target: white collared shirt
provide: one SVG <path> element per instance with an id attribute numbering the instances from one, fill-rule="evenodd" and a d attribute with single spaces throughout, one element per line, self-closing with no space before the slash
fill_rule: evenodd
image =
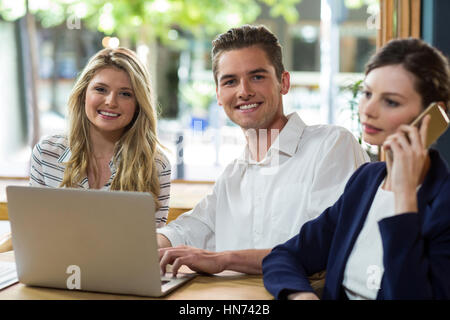
<path id="1" fill-rule="evenodd" d="M 217 181 L 211 194 L 207 196 L 192 210 L 184 214 L 157 231 L 167 237 L 173 246 L 182 244 L 215 251 L 271 248 L 289 239 L 298 233 L 304 223 L 316 217 L 336 201 L 343 191 L 347 180 L 358 167 L 370 159 L 350 132 L 344 128 L 328 125 L 306 126 L 297 113 L 288 115 L 288 121 L 262 161 L 258 162 L 249 160 L 249 151 L 247 146 L 242 156 L 229 164 Z"/>
<path id="2" fill-rule="evenodd" d="M 67 137 L 63 135 L 44 136 L 33 149 L 31 160 L 30 177 L 30 185 L 34 186 L 58 188 L 63 180 L 65 166 L 65 162 L 69 161 L 71 155 L 71 151 L 69 147 Z M 170 186 L 171 166 L 169 160 L 160 152 L 155 160 L 160 182 L 160 192 L 158 199 L 160 206 L 159 210 L 155 214 L 157 228 L 166 224 L 169 207 L 169 198 Z M 102 190 L 109 190 L 113 179 L 116 173 L 116 168 L 112 160 L 108 163 L 112 174 L 108 181 L 102 188 Z M 89 189 L 89 185 L 87 175 L 79 184 L 79 188 Z"/>

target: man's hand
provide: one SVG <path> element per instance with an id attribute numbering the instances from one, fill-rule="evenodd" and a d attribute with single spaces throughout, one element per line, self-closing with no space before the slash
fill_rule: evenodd
<path id="1" fill-rule="evenodd" d="M 226 266 L 227 256 L 227 252 L 214 252 L 187 246 L 178 246 L 176 247 L 168 247 L 159 249 L 160 266 L 162 275 L 166 272 L 166 266 L 171 263 L 172 267 L 172 272 L 175 277 L 179 269 L 183 264 L 187 266 L 192 270 L 196 272 L 211 274 L 219 273 L 225 270 Z"/>
<path id="2" fill-rule="evenodd" d="M 178 246 L 175 247 L 159 249 L 161 273 L 165 273 L 167 264 L 172 264 L 173 272 L 175 276 L 182 264 L 186 265 L 193 271 L 211 274 L 219 273 L 225 270 L 229 270 L 249 274 L 262 274 L 262 259 L 270 253 L 271 249 L 251 249 L 231 251 L 215 252 L 195 248 L 187 246 Z"/>

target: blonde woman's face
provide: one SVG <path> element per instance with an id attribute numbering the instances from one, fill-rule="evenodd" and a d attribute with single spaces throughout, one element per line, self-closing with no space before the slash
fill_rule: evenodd
<path id="1" fill-rule="evenodd" d="M 125 128 L 132 120 L 136 110 L 137 103 L 130 79 L 126 72 L 117 68 L 111 67 L 106 67 L 98 71 L 89 83 L 86 91 L 85 108 L 86 115 L 90 122 L 90 126 L 91 130 L 96 130 L 103 134 L 107 134 L 119 139 Z"/>

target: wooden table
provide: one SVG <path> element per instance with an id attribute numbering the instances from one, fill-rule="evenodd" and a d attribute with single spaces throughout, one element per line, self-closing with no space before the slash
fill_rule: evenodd
<path id="1" fill-rule="evenodd" d="M 262 276 L 248 275 L 230 271 L 226 271 L 219 274 L 210 276 L 204 275 L 199 275 L 189 282 L 168 295 L 158 299 L 169 300 L 269 300 L 274 298 L 266 291 L 263 285 Z M 45 288 L 27 286 L 20 283 L 17 283 L 0 291 L 0 300 L 95 300 L 150 299 L 156 299 L 151 298 L 135 296 L 112 294 L 87 292 Z M 13 251 L 0 254 L 0 261 L 14 261 Z M 192 272 L 186 267 L 182 267 L 181 272 Z"/>

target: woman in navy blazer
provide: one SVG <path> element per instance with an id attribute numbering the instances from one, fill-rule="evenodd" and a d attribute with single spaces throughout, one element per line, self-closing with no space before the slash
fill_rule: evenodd
<path id="1" fill-rule="evenodd" d="M 327 270 L 322 299 L 450 299 L 450 174 L 447 166 L 436 150 L 427 150 L 423 147 L 430 116 L 425 117 L 419 129 L 408 124 L 432 102 L 439 102 L 445 108 L 449 107 L 450 81 L 448 60 L 438 51 L 419 39 L 392 40 L 371 58 L 366 68 L 363 95 L 359 105 L 360 118 L 363 128 L 363 138 L 367 143 L 382 146 L 385 151 L 390 150 L 392 157 L 387 156 L 387 162 L 368 163 L 360 167 L 349 180 L 344 192 L 337 202 L 318 217 L 304 225 L 297 236 L 278 246 L 263 260 L 264 287 L 278 299 L 317 299 L 307 277 L 322 270 Z"/>

